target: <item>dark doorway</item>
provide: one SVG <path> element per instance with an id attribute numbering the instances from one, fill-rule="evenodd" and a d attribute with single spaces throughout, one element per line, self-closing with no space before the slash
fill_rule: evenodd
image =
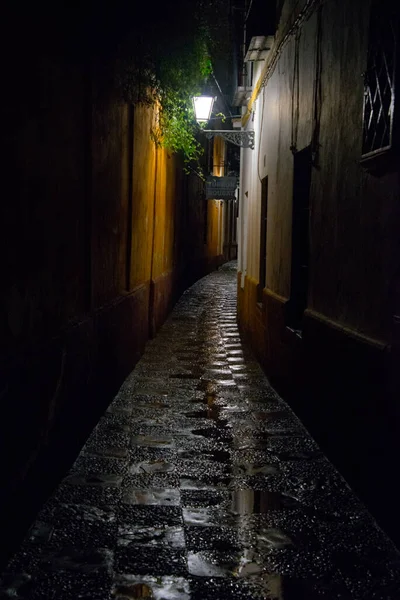
<path id="1" fill-rule="evenodd" d="M 288 315 L 288 325 L 296 330 L 301 331 L 303 315 L 307 306 L 309 270 L 309 216 L 310 208 L 309 203 L 311 179 L 312 161 L 311 146 L 308 147 L 294 154 L 293 199 L 292 228 L 291 292 Z"/>
<path id="2" fill-rule="evenodd" d="M 268 177 L 264 177 L 261 182 L 262 185 L 261 190 L 261 204 L 260 227 L 260 244 L 259 277 L 259 282 L 257 290 L 257 299 L 258 303 L 262 303 L 263 290 L 266 284 L 266 256 L 267 252 L 266 248 L 267 236 L 267 219 L 268 197 Z"/>

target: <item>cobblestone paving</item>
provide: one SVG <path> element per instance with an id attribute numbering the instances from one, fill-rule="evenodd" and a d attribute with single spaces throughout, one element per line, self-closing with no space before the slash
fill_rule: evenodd
<path id="1" fill-rule="evenodd" d="M 270 386 L 262 370 L 241 341 L 236 322 L 236 274 L 231 265 L 201 280 L 185 293 L 155 340 L 149 342 L 144 356 L 127 380 L 91 435 L 70 472 L 44 506 L 22 546 L 10 563 L 0 585 L 0 598 L 75 600 L 96 600 L 150 598 L 158 600 L 279 599 L 283 600 L 352 598 L 370 600 L 400 598 L 400 556 L 326 458 L 293 413 Z"/>

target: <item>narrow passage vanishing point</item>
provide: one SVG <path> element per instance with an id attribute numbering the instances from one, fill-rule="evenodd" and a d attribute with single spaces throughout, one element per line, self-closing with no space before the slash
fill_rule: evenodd
<path id="1" fill-rule="evenodd" d="M 183 296 L 156 338 L 148 344 L 146 352 L 96 427 L 71 470 L 42 509 L 18 553 L 12 558 L 0 583 L 0 598 L 74 600 L 99 600 L 149 598 L 160 600 L 344 599 L 385 600 L 400 598 L 400 555 L 282 399 L 276 393 L 242 341 L 236 323 L 236 271 L 232 263 L 196 283 Z"/>

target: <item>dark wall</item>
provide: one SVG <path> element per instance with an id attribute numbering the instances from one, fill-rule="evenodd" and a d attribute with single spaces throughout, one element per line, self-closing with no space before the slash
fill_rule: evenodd
<path id="1" fill-rule="evenodd" d="M 150 332 L 154 333 L 188 282 L 201 275 L 213 264 L 202 234 L 208 219 L 199 200 L 201 183 L 183 173 L 181 160 L 154 146 L 151 137 L 152 109 L 128 106 L 117 98 L 110 83 L 110 74 L 86 47 L 84 36 L 58 38 L 56 30 L 48 29 L 45 22 L 33 34 L 25 20 L 17 43 L 10 34 L 9 55 L 3 54 L 3 73 L 8 86 L 0 101 L 4 120 L 2 199 L 0 205 L 1 236 L 0 325 L 0 384 L 1 412 L 0 436 L 4 447 L 0 457 L 2 480 L 0 507 L 3 538 L 1 560 L 7 556 L 35 515 L 37 508 L 71 463 L 91 429 L 141 355 Z M 18 24 L 15 13 L 9 23 Z"/>
<path id="2" fill-rule="evenodd" d="M 399 545 L 400 529 L 397 513 L 400 498 L 397 482 L 393 476 L 399 452 L 398 367 L 398 335 L 400 253 L 399 168 L 398 154 L 383 154 L 378 168 L 366 165 L 362 159 L 364 82 L 361 75 L 366 69 L 369 43 L 370 2 L 356 1 L 343 3 L 339 0 L 315 4 L 313 13 L 279 45 L 307 1 L 286 0 L 282 5 L 281 18 L 276 36 L 277 60 L 255 105 L 254 130 L 260 145 L 259 152 L 244 154 L 243 170 L 248 199 L 243 198 L 247 213 L 247 255 L 239 267 L 246 276 L 239 286 L 239 320 L 272 381 L 286 397 L 330 458 L 388 533 Z M 293 252 L 304 252 L 294 233 L 293 202 L 298 192 L 295 166 L 300 152 L 306 151 L 312 145 L 311 183 L 307 224 L 310 233 L 302 239 L 309 244 L 307 308 L 300 323 L 293 323 L 293 303 L 297 298 L 293 284 Z M 268 176 L 268 204 L 266 254 L 266 278 L 261 311 L 258 302 L 260 235 L 259 219 L 261 195 L 259 179 Z"/>

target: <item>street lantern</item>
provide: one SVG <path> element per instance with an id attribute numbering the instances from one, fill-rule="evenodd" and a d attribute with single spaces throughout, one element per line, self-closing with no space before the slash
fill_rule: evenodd
<path id="1" fill-rule="evenodd" d="M 212 111 L 215 99 L 215 97 L 202 95 L 203 96 L 199 96 L 193 97 L 193 104 L 196 120 L 199 123 L 204 122 L 208 122 L 211 116 Z"/>
<path id="2" fill-rule="evenodd" d="M 201 129 L 208 139 L 210 139 L 217 135 L 240 147 L 254 149 L 255 146 L 254 131 L 226 130 L 213 130 Z M 192 98 L 196 121 L 199 123 L 205 123 L 210 120 L 213 107 L 216 98 L 212 96 L 201 95 Z"/>

